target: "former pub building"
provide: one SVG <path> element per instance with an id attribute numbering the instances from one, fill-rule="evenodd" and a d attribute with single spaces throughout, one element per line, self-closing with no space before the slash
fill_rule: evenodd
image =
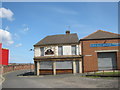
<path id="1" fill-rule="evenodd" d="M 36 75 L 47 74 L 52 74 L 57 75 L 55 74 L 70 73 L 82 73 L 82 59 L 80 54 L 79 56 L 79 42 L 78 44 L 79 40 L 78 37 L 76 33 L 70 33 L 70 31 L 66 31 L 66 33 L 65 34 L 55 35 L 48 36 L 44 38 L 34 45 L 34 55 L 35 71 Z"/>
<path id="2" fill-rule="evenodd" d="M 83 68 L 83 72 L 90 72 L 104 70 L 119 70 L 120 68 L 120 50 L 119 52 L 120 44 L 120 34 L 113 33 L 101 30 L 99 30 L 81 39 L 80 40 L 80 46 L 82 47 L 81 52 L 83 56 L 83 61 L 82 59 L 83 63 L 82 64 Z"/>
<path id="3" fill-rule="evenodd" d="M 47 74 L 52 74 L 56 75 L 57 74 L 61 74 L 74 73 L 74 74 L 78 73 L 91 72 L 105 70 L 120 70 L 120 54 L 119 50 L 120 46 L 120 34 L 113 33 L 101 30 L 97 30 L 97 31 L 79 40 L 77 34 L 75 33 L 70 33 L 70 31 L 66 31 L 66 33 L 64 34 L 47 36 L 34 45 L 34 55 L 35 73 L 36 75 Z"/>

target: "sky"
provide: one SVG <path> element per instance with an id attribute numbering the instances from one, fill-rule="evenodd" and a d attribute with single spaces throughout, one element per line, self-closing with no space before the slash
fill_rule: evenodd
<path id="1" fill-rule="evenodd" d="M 77 33 L 79 38 L 80 39 L 98 30 L 102 30 L 109 31 L 114 33 L 118 33 L 118 3 L 116 2 L 65 2 L 60 2 L 54 3 L 56 2 L 8 2 L 3 2 L 1 7 L 0 10 L 0 19 L 2 22 L 2 24 L 0 28 L 0 40 L 1 38 L 3 44 L 3 48 L 8 48 L 10 51 L 10 58 L 9 63 L 33 63 L 34 52 L 29 50 L 35 48 L 32 46 L 48 35 L 63 34 L 65 34 L 65 31 L 69 29 L 71 33 Z M 70 28 L 67 27 L 70 26 Z"/>

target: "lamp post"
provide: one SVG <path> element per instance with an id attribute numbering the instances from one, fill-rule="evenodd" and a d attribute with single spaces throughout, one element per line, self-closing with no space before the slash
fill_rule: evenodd
<path id="1" fill-rule="evenodd" d="M 30 72 L 32 72 L 31 69 L 31 61 L 30 64 Z"/>
<path id="2" fill-rule="evenodd" d="M 31 61 L 30 64 L 30 72 L 32 72 L 31 69 Z M 34 51 L 34 49 L 30 49 L 29 51 Z"/>

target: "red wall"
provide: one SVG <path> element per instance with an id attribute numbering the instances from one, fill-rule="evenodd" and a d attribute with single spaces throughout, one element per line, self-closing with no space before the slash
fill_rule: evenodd
<path id="1" fill-rule="evenodd" d="M 0 43 L 0 65 L 8 65 L 9 57 L 9 50 L 7 49 L 2 49 L 2 43 Z"/>
<path id="2" fill-rule="evenodd" d="M 2 49 L 2 65 L 8 65 L 9 55 L 9 50 L 7 49 Z"/>
<path id="3" fill-rule="evenodd" d="M 0 64 L 2 64 L 2 44 L 0 42 Z"/>

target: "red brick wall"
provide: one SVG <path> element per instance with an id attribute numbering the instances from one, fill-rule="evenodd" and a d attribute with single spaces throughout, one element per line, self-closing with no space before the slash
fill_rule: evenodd
<path id="1" fill-rule="evenodd" d="M 114 46 L 110 47 L 90 47 L 90 44 L 103 43 L 118 43 L 118 39 L 113 39 L 109 40 L 94 40 L 80 41 L 82 46 L 82 50 L 83 60 L 83 64 L 84 72 L 93 71 L 98 70 L 98 65 L 97 56 L 97 52 L 94 51 L 99 50 L 118 50 L 118 47 Z M 117 52 L 117 64 L 119 70 L 120 68 L 120 52 Z M 84 56 L 86 55 L 93 55 L 91 56 Z"/>
<path id="2" fill-rule="evenodd" d="M 34 69 L 34 64 L 31 64 L 31 67 L 30 64 L 22 64 L 20 65 L 13 65 L 3 66 L 3 73 L 5 73 L 17 70 L 22 70 L 31 69 L 29 68 Z"/>

